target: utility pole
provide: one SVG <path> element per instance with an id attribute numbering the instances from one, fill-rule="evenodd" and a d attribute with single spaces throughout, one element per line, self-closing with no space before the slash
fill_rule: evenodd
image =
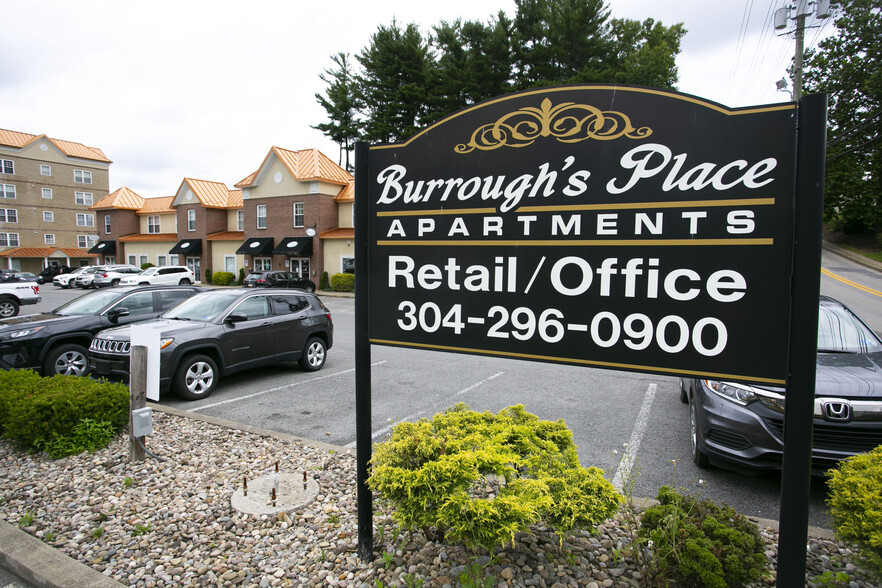
<path id="1" fill-rule="evenodd" d="M 793 101 L 799 101 L 802 96 L 804 48 L 804 40 L 806 17 L 815 14 L 817 20 L 827 19 L 830 15 L 830 0 L 796 0 L 795 5 L 787 5 L 777 10 L 774 14 L 774 26 L 777 31 L 788 27 L 788 21 L 792 20 L 796 23 L 795 34 L 795 47 L 793 81 L 794 87 L 792 94 Z M 778 89 L 783 90 L 779 83 Z M 793 17 L 790 12 L 794 11 Z"/>

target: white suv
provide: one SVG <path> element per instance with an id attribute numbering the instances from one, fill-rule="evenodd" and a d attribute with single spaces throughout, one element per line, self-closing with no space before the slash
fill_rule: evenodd
<path id="1" fill-rule="evenodd" d="M 176 285 L 181 284 L 186 285 L 195 282 L 195 275 L 189 268 L 182 266 L 155 266 L 146 269 L 137 275 L 127 276 L 122 278 L 119 283 L 121 285 Z"/>
<path id="2" fill-rule="evenodd" d="M 64 289 L 65 289 L 75 286 L 74 282 L 77 277 L 91 266 L 80 266 L 68 273 L 55 276 L 52 281 L 54 286 L 59 286 Z"/>

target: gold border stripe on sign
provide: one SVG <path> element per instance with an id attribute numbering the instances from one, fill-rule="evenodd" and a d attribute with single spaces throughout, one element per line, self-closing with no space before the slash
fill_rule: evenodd
<path id="1" fill-rule="evenodd" d="M 821 273 L 852 287 L 874 295 L 882 297 L 882 292 L 876 290 L 862 285 L 842 277 L 826 269 L 822 268 Z"/>
<path id="2" fill-rule="evenodd" d="M 399 240 L 376 240 L 376 246 L 527 246 L 564 246 L 571 247 L 620 246 L 717 246 L 774 245 L 774 238 L 746 238 L 744 239 L 675 239 L 583 240 Z"/>
<path id="3" fill-rule="evenodd" d="M 598 366 L 610 368 L 627 369 L 679 375 L 693 375 L 717 379 L 749 381 L 769 384 L 786 385 L 786 380 L 748 376 L 741 374 L 730 374 L 692 371 L 688 370 L 631 364 L 549 356 L 512 352 L 499 351 L 428 344 L 415 343 L 371 338 L 370 343 L 375 344 L 399 346 L 476 354 L 500 356 L 521 359 L 548 361 L 560 363 L 571 363 L 589 366 Z"/>
<path id="4" fill-rule="evenodd" d="M 598 210 L 612 210 L 670 208 L 723 207 L 732 206 L 754 206 L 775 205 L 775 198 L 755 198 L 749 199 L 710 200 L 690 201 L 609 203 L 603 204 L 562 205 L 556 206 L 523 206 L 516 209 L 514 213 L 533 212 L 589 211 Z M 467 208 L 465 209 L 443 209 L 421 210 L 389 211 L 376 212 L 376 217 L 423 216 L 481 214 L 491 214 L 499 212 L 494 208 Z"/>

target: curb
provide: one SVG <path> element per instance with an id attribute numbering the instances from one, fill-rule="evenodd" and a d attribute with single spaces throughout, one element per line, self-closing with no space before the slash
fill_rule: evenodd
<path id="1" fill-rule="evenodd" d="M 117 588 L 123 585 L 14 526 L 6 521 L 0 520 L 0 564 L 32 585 L 43 588 Z M 342 453 L 351 453 L 352 449 L 292 435 L 230 421 L 175 408 L 148 403 L 154 410 L 172 415 L 195 420 L 222 427 L 286 441 L 294 441 L 320 449 Z M 833 530 L 809 526 L 808 536 L 817 539 L 834 540 Z M 778 520 L 748 517 L 762 528 L 770 528 L 778 532 Z M 645 507 L 656 503 L 653 499 L 634 498 L 634 502 L 639 506 Z"/>
<path id="2" fill-rule="evenodd" d="M 823 249 L 825 249 L 871 269 L 882 271 L 882 262 L 879 262 L 845 248 L 823 240 L 822 245 Z"/>

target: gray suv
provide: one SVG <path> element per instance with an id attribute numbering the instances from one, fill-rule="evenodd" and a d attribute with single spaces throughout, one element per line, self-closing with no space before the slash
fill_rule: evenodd
<path id="1" fill-rule="evenodd" d="M 295 361 L 307 372 L 322 369 L 333 342 L 333 324 L 330 311 L 315 294 L 293 289 L 253 289 L 238 288 L 207 291 L 192 297 L 154 320 L 141 323 L 160 331 L 160 390 L 171 389 L 184 399 L 195 400 L 207 397 L 214 391 L 221 377 L 246 369 Z M 122 327 L 103 330 L 95 336 L 89 349 L 89 367 L 94 375 L 129 377 L 130 328 Z"/>

